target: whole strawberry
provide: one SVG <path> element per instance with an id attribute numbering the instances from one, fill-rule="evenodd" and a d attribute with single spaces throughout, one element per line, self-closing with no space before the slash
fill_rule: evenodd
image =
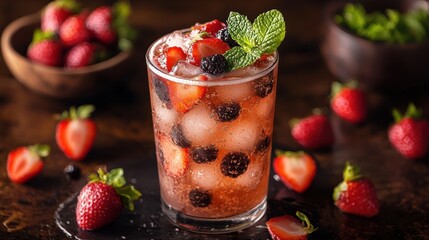
<path id="1" fill-rule="evenodd" d="M 42 171 L 44 164 L 40 157 L 45 157 L 49 155 L 50 149 L 50 145 L 33 145 L 27 146 L 19 147 L 9 152 L 7 160 L 7 174 L 10 180 L 15 183 L 24 183 L 36 176 Z"/>
<path id="2" fill-rule="evenodd" d="M 338 116 L 347 121 L 354 124 L 362 122 L 366 119 L 367 115 L 367 104 L 366 97 L 363 91 L 358 88 L 357 82 L 351 81 L 345 84 L 342 84 L 338 82 L 334 82 L 332 85 L 331 96 L 332 96 L 330 104 L 332 109 Z"/>
<path id="3" fill-rule="evenodd" d="M 371 181 L 361 175 L 358 167 L 350 165 L 347 161 L 343 174 L 343 180 L 334 190 L 333 197 L 335 205 L 343 212 L 356 215 L 367 217 L 373 217 L 378 215 L 380 206 L 379 205 L 379 201 L 374 187 Z"/>
<path id="4" fill-rule="evenodd" d="M 27 57 L 31 60 L 38 63 L 50 66 L 62 66 L 62 56 L 63 50 L 61 45 L 58 40 L 56 40 L 53 32 L 44 32 L 39 29 L 34 31 L 33 39 L 27 50 Z"/>
<path id="5" fill-rule="evenodd" d="M 87 16 L 86 11 L 78 15 L 73 15 L 67 18 L 61 26 L 59 32 L 59 36 L 62 44 L 68 47 L 71 47 L 77 44 L 91 40 L 91 32 L 87 28 L 85 24 L 86 16 Z"/>
<path id="6" fill-rule="evenodd" d="M 302 146 L 309 149 L 319 149 L 331 146 L 334 142 L 334 136 L 331 124 L 328 118 L 318 110 L 316 109 L 313 114 L 304 118 L 300 119 L 291 119 L 290 124 L 292 137 Z"/>
<path id="7" fill-rule="evenodd" d="M 94 110 L 94 106 L 90 105 L 82 105 L 77 108 L 71 107 L 69 111 L 64 111 L 59 118 L 61 120 L 57 123 L 56 130 L 56 141 L 58 145 L 65 155 L 72 160 L 81 160 L 87 155 L 93 144 L 95 140 L 96 134 L 96 126 L 94 121 L 89 117 Z"/>
<path id="8" fill-rule="evenodd" d="M 91 12 L 86 20 L 86 25 L 88 29 L 92 32 L 96 39 L 102 43 L 107 45 L 111 45 L 117 41 L 117 36 L 116 32 L 113 27 L 112 22 L 112 8 L 108 6 L 102 6 L 95 9 Z"/>
<path id="9" fill-rule="evenodd" d="M 43 10 L 41 16 L 41 29 L 44 31 L 50 31 L 58 33 L 61 25 L 68 17 L 75 13 L 79 11 L 79 4 L 74 0 L 56 0 L 49 3 Z"/>
<path id="10" fill-rule="evenodd" d="M 116 168 L 107 173 L 101 169 L 96 172 L 99 174 L 93 174 L 89 176 L 90 181 L 87 185 L 83 187 L 77 199 L 76 214 L 76 220 L 79 227 L 85 230 L 93 230 L 104 226 L 110 223 L 116 219 L 124 209 L 124 207 L 132 211 L 134 210 L 133 200 L 134 201 L 140 198 L 141 193 L 132 186 L 130 185 L 125 185 L 126 181 L 123 175 L 124 171 L 120 168 Z"/>
<path id="11" fill-rule="evenodd" d="M 415 104 L 410 103 L 405 114 L 404 113 L 403 117 L 398 109 L 393 109 L 393 114 L 395 122 L 388 130 L 388 137 L 390 142 L 395 149 L 402 155 L 407 158 L 412 159 L 416 159 L 424 157 L 427 154 L 429 146 L 429 121 L 422 119 L 422 111 L 416 108 Z"/>
<path id="12" fill-rule="evenodd" d="M 84 42 L 74 46 L 66 53 L 65 58 L 65 62 L 64 66 L 67 68 L 76 68 L 80 67 L 87 66 L 95 62 L 95 51 L 96 49 L 94 45 L 88 42 Z"/>

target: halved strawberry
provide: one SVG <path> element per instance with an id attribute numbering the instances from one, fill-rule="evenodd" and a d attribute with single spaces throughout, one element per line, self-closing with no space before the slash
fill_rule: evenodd
<path id="1" fill-rule="evenodd" d="M 185 53 L 180 47 L 172 46 L 174 47 L 170 47 L 165 50 L 166 58 L 166 66 L 168 71 L 170 72 L 175 65 L 176 65 L 178 61 L 182 60 L 186 60 L 187 55 Z"/>
<path id="2" fill-rule="evenodd" d="M 289 188 L 297 192 L 304 192 L 311 184 L 315 176 L 316 172 L 316 164 L 314 159 L 308 154 L 302 151 L 297 152 L 285 151 L 277 151 L 276 153 L 277 157 L 273 161 L 273 167 L 275 172 L 280 178 L 283 183 Z"/>
<path id="3" fill-rule="evenodd" d="M 185 173 L 188 168 L 189 164 L 189 150 L 186 148 L 182 148 L 174 144 L 169 138 L 164 135 L 159 135 L 158 140 L 158 145 L 160 153 L 159 156 L 165 171 L 167 175 L 173 177 L 177 177 L 181 176 Z"/>
<path id="4" fill-rule="evenodd" d="M 214 37 L 218 31 L 226 27 L 226 24 L 222 22 L 217 19 L 212 20 L 203 24 L 197 24 L 192 27 L 193 30 L 197 30 L 202 31 L 209 33 L 212 37 Z"/>
<path id="5" fill-rule="evenodd" d="M 266 223 L 269 232 L 273 239 L 274 240 L 303 240 L 307 239 L 307 236 L 316 230 L 310 222 L 307 216 L 297 210 L 296 215 L 303 222 L 301 222 L 296 218 L 290 215 L 285 215 L 269 219 Z"/>
<path id="6" fill-rule="evenodd" d="M 196 66 L 200 66 L 201 62 L 201 59 L 205 57 L 210 56 L 217 54 L 223 54 L 230 49 L 229 45 L 220 39 L 216 38 L 206 38 L 204 39 L 195 41 L 191 47 L 191 50 L 193 61 L 190 63 Z"/>
<path id="7" fill-rule="evenodd" d="M 202 98 L 203 98 L 207 90 L 207 87 L 179 83 L 173 82 L 168 82 L 168 88 L 170 95 L 170 99 L 173 106 L 179 113 L 184 113 L 188 111 Z M 206 81 L 208 78 L 204 75 L 197 76 L 197 80 L 202 81 Z"/>
<path id="8" fill-rule="evenodd" d="M 61 119 L 58 123 L 56 127 L 56 141 L 58 145 L 65 155 L 72 160 L 82 160 L 87 154 L 91 148 L 95 140 L 96 134 L 96 126 L 94 121 L 89 118 L 94 109 L 93 105 L 83 105 L 77 108 L 71 107 L 69 112 L 65 110 L 62 114 Z"/>
<path id="9" fill-rule="evenodd" d="M 41 162 L 41 157 L 45 157 L 49 155 L 50 149 L 49 145 L 33 145 L 31 146 L 27 146 L 19 147 L 9 152 L 7 162 L 7 173 L 9 178 L 12 182 L 19 183 L 23 183 L 29 180 L 39 174 L 42 170 L 44 165 L 42 161 Z"/>

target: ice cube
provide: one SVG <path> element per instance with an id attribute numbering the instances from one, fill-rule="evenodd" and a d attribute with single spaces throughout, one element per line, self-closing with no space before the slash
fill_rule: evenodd
<path id="1" fill-rule="evenodd" d="M 258 118 L 256 118 L 250 113 L 246 111 L 242 111 L 238 119 L 230 123 L 226 123 L 224 128 L 222 129 L 221 146 L 229 150 L 234 151 L 239 151 L 248 152 L 252 150 L 256 145 L 263 131 L 261 124 Z"/>
<path id="2" fill-rule="evenodd" d="M 167 135 L 169 135 L 169 131 L 171 131 L 172 126 L 175 124 L 178 118 L 178 114 L 173 108 L 169 109 L 159 98 L 156 94 L 153 94 L 152 104 L 152 108 L 154 116 L 153 120 L 157 130 L 166 134 Z"/>
<path id="3" fill-rule="evenodd" d="M 208 145 L 212 144 L 218 127 L 217 122 L 214 114 L 208 105 L 202 102 L 193 108 L 182 117 L 181 123 L 184 136 L 189 140 L 193 146 L 197 146 Z"/>
<path id="4" fill-rule="evenodd" d="M 191 171 L 191 175 L 192 183 L 204 189 L 205 190 L 210 190 L 216 187 L 223 176 L 222 176 L 218 163 L 203 163 L 199 164 L 193 164 L 193 165 L 190 171 Z"/>
<path id="5" fill-rule="evenodd" d="M 245 187 L 251 189 L 255 189 L 261 181 L 263 169 L 262 170 L 263 164 L 259 161 L 251 161 L 245 173 L 244 173 L 235 179 L 235 184 L 240 185 L 238 186 Z"/>
<path id="6" fill-rule="evenodd" d="M 252 65 L 232 71 L 225 74 L 225 77 L 237 77 L 250 76 L 255 74 L 261 71 L 261 69 L 256 66 Z"/>
<path id="7" fill-rule="evenodd" d="M 180 61 L 173 67 L 172 72 L 172 74 L 179 76 L 188 77 L 195 77 L 201 75 L 203 72 L 200 67 L 198 67 L 189 63 L 185 61 Z"/>
<path id="8" fill-rule="evenodd" d="M 245 82 L 247 83 L 243 83 L 229 86 L 224 86 L 216 87 L 216 91 L 220 100 L 224 102 L 228 102 L 232 101 L 239 102 L 254 95 L 251 82 Z"/>
<path id="9" fill-rule="evenodd" d="M 190 38 L 189 40 L 189 37 L 186 37 L 183 33 L 179 31 L 175 31 L 168 36 L 165 42 L 166 46 L 167 47 L 171 47 L 175 46 L 177 47 L 181 47 L 184 52 L 188 52 L 187 51 L 192 42 Z"/>
<path id="10" fill-rule="evenodd" d="M 275 103 L 275 99 L 273 95 L 272 96 L 268 96 L 264 98 L 261 98 L 257 101 L 259 101 L 256 106 L 255 109 L 256 114 L 262 119 L 271 119 L 272 115 L 274 111 Z"/>

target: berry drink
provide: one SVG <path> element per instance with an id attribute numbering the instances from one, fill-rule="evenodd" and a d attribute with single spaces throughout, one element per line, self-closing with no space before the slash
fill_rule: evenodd
<path id="1" fill-rule="evenodd" d="M 173 32 L 162 37 L 150 46 L 146 56 L 156 150 L 163 212 L 175 224 L 190 231 L 206 233 L 221 233 L 235 231 L 250 226 L 261 218 L 265 212 L 270 163 L 277 78 L 278 56 L 276 49 L 284 37 L 285 25 L 281 13 L 275 9 L 258 16 L 255 21 L 251 35 L 260 30 L 257 23 L 274 22 L 274 28 L 266 31 L 271 32 L 272 44 L 268 47 L 259 40 L 255 40 L 254 49 L 244 52 L 246 41 L 240 38 L 243 34 L 235 20 L 242 20 L 252 26 L 245 16 L 232 12 L 226 22 L 215 20 L 201 24 L 196 24 L 188 29 Z"/>

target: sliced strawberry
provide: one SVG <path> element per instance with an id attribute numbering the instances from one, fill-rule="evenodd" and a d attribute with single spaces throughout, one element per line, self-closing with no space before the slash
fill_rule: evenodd
<path id="1" fill-rule="evenodd" d="M 7 164 L 7 172 L 9 179 L 13 182 L 18 183 L 22 183 L 26 182 L 37 175 L 42 171 L 44 164 L 41 160 L 41 157 L 45 157 L 49 155 L 50 147 L 47 145 L 34 145 L 26 147 L 20 147 L 11 151 L 8 155 Z"/>
<path id="2" fill-rule="evenodd" d="M 192 29 L 206 32 L 210 34 L 210 35 L 214 37 L 218 31 L 226 27 L 226 24 L 222 22 L 217 19 L 215 19 L 215 20 L 201 24 L 197 24 L 192 27 Z"/>
<path id="3" fill-rule="evenodd" d="M 170 99 L 173 106 L 177 111 L 181 113 L 185 113 L 191 109 L 201 98 L 203 98 L 208 88 L 202 86 L 192 85 L 173 82 L 168 82 L 168 88 L 170 95 Z M 207 78 L 204 74 L 197 77 L 198 80 L 203 81 L 207 80 Z"/>
<path id="4" fill-rule="evenodd" d="M 298 152 L 292 152 L 288 151 L 284 152 L 278 151 L 276 157 L 273 162 L 273 167 L 275 172 L 280 178 L 283 183 L 289 188 L 297 192 L 304 192 L 311 184 L 315 176 L 316 172 L 316 164 L 314 159 L 308 154 L 302 151 Z"/>
<path id="5" fill-rule="evenodd" d="M 166 66 L 168 71 L 170 72 L 175 65 L 176 65 L 178 61 L 182 60 L 186 60 L 187 55 L 185 53 L 180 47 L 170 47 L 165 50 L 166 58 Z"/>
<path id="6" fill-rule="evenodd" d="M 189 150 L 186 148 L 182 148 L 176 145 L 167 137 L 163 135 L 159 135 L 159 150 L 161 154 L 159 155 L 166 174 L 172 177 L 177 177 L 181 176 L 185 173 L 188 168 L 189 164 Z"/>
<path id="7" fill-rule="evenodd" d="M 269 219 L 266 223 L 269 232 L 273 239 L 274 240 L 306 240 L 308 235 L 316 230 L 311 224 L 309 220 L 306 215 L 300 212 L 295 213 L 303 222 L 301 222 L 296 218 L 290 215 L 285 215 Z"/>
<path id="8" fill-rule="evenodd" d="M 91 119 L 89 117 L 94 108 L 92 105 L 84 105 L 77 108 L 72 107 L 69 112 L 66 111 L 63 113 L 62 120 L 59 121 L 56 127 L 56 140 L 58 145 L 65 155 L 72 160 L 82 160 L 87 154 L 91 148 L 95 140 L 96 134 L 96 127 L 95 122 Z"/>
<path id="9" fill-rule="evenodd" d="M 192 55 L 193 61 L 190 63 L 196 66 L 200 66 L 201 60 L 201 59 L 205 57 L 210 56 L 217 54 L 223 54 L 230 49 L 229 45 L 220 39 L 216 38 L 206 38 L 204 39 L 195 41 L 191 48 Z"/>

